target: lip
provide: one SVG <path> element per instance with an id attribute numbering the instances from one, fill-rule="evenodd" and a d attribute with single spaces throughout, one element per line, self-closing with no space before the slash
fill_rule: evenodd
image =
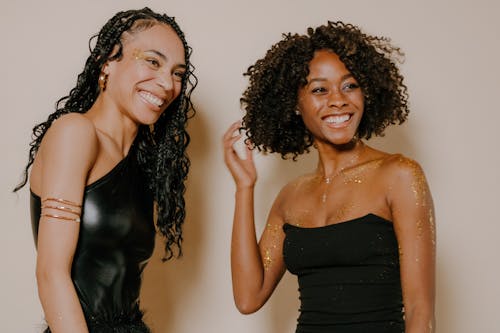
<path id="1" fill-rule="evenodd" d="M 324 115 L 326 116 L 321 117 L 321 120 L 325 123 L 327 127 L 336 129 L 343 128 L 349 126 L 353 119 L 354 113 L 346 112 L 342 112 L 344 113 L 339 113 Z M 344 117 L 342 116 L 346 116 L 350 117 L 348 119 L 344 121 L 339 123 L 327 122 L 326 119 L 330 117 Z"/>

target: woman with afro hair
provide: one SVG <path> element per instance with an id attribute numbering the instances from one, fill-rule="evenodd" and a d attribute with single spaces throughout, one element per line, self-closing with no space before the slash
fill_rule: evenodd
<path id="1" fill-rule="evenodd" d="M 190 94 L 196 84 L 189 58 L 192 51 L 174 18 L 145 9 L 118 12 L 106 23 L 91 44 L 90 54 L 74 88 L 56 103 L 56 111 L 33 129 L 33 137 L 24 179 L 15 190 L 19 190 L 29 181 L 31 193 L 31 217 L 37 252 L 36 272 L 39 296 L 48 326 L 45 332 L 62 333 L 140 333 L 151 332 L 143 321 L 138 302 L 142 271 L 153 250 L 156 230 L 166 239 L 166 259 L 179 254 L 182 238 L 181 229 L 185 214 L 184 192 L 189 163 L 185 150 L 189 142 L 185 124 L 192 109 Z"/>
<path id="2" fill-rule="evenodd" d="M 387 125 L 405 122 L 408 112 L 407 89 L 395 63 L 403 54 L 385 38 L 367 35 L 351 24 L 329 22 L 315 29 L 309 28 L 306 35 L 287 34 L 247 71 L 250 83 L 241 100 L 246 112 L 242 121 L 232 125 L 223 137 L 225 161 L 236 183 L 235 206 L 231 251 L 231 262 L 234 298 L 239 311 L 246 314 L 255 312 L 265 304 L 287 269 L 298 277 L 301 306 L 296 333 L 355 332 L 413 333 L 434 332 L 435 237 L 433 203 L 424 173 L 418 163 L 399 154 L 391 154 L 374 149 L 363 142 L 374 135 L 382 135 Z M 257 176 L 251 149 L 281 154 L 283 158 L 298 156 L 312 148 L 317 149 L 319 158 L 316 169 L 291 181 L 278 193 L 259 242 L 256 237 L 253 202 Z M 235 143 L 241 138 L 237 130 L 246 132 L 246 153 L 237 155 Z"/>

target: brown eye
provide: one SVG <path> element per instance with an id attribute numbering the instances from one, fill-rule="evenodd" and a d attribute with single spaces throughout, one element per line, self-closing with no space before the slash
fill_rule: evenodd
<path id="1" fill-rule="evenodd" d="M 160 67 L 160 63 L 157 59 L 151 58 L 150 58 L 146 59 L 146 60 L 151 67 L 155 68 L 159 68 Z"/>
<path id="2" fill-rule="evenodd" d="M 357 83 L 351 82 L 352 83 L 348 83 L 344 85 L 343 89 L 346 90 L 354 90 L 360 87 L 359 86 Z"/>
<path id="3" fill-rule="evenodd" d="M 326 88 L 322 87 L 317 87 L 311 90 L 313 94 L 318 94 L 325 93 L 327 91 Z"/>
<path id="4" fill-rule="evenodd" d="M 176 70 L 178 71 L 174 71 L 173 74 L 174 80 L 178 81 L 182 81 L 183 80 L 185 75 L 186 75 L 186 72 L 182 70 Z"/>

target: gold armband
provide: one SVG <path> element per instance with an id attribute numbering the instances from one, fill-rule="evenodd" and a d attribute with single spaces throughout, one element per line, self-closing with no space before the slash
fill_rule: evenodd
<path id="1" fill-rule="evenodd" d="M 68 200 L 57 198 L 47 198 L 42 201 L 41 210 L 42 208 L 41 216 L 68 221 L 80 222 L 81 205 Z M 61 212 L 63 214 L 57 214 L 57 212 Z"/>

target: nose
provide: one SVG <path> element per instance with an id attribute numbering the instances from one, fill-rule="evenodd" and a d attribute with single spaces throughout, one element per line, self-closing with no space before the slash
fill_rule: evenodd
<path id="1" fill-rule="evenodd" d="M 172 75 L 162 73 L 161 75 L 158 75 L 158 79 L 157 81 L 159 86 L 163 89 L 168 92 L 173 90 L 174 84 Z"/>
<path id="2" fill-rule="evenodd" d="M 336 90 L 331 92 L 329 96 L 328 103 L 329 107 L 341 108 L 347 105 L 347 100 L 344 94 L 341 90 Z"/>

